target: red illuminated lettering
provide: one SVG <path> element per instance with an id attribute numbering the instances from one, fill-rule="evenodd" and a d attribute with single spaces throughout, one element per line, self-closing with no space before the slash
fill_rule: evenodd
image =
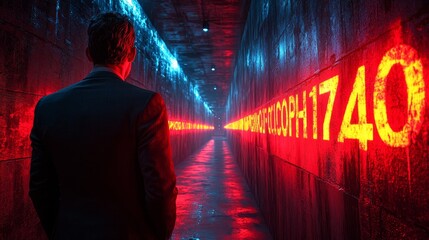
<path id="1" fill-rule="evenodd" d="M 287 135 L 288 117 L 288 111 L 286 98 L 282 100 L 281 113 L 281 129 L 284 137 L 288 136 Z"/>
<path id="2" fill-rule="evenodd" d="M 319 94 L 324 94 L 330 92 L 329 96 L 323 124 L 323 140 L 330 140 L 330 124 L 334 102 L 338 86 L 338 76 L 335 76 L 319 84 Z"/>
<path id="3" fill-rule="evenodd" d="M 313 86 L 311 92 L 309 93 L 309 97 L 312 98 L 313 116 L 313 139 L 317 139 L 317 130 L 318 132 L 317 124 L 318 126 L 317 119 L 317 90 L 316 86 Z"/>
<path id="4" fill-rule="evenodd" d="M 379 65 L 374 88 L 374 116 L 377 129 L 381 139 L 388 145 L 395 147 L 407 147 L 410 143 L 410 133 L 418 134 L 423 122 L 425 105 L 425 85 L 423 77 L 423 66 L 420 59 L 418 58 L 416 50 L 409 46 L 405 45 L 400 45 L 389 50 L 383 57 Z M 391 128 L 388 121 L 386 105 L 386 78 L 394 64 L 399 64 L 403 70 L 407 87 L 408 98 L 407 99 L 407 121 L 401 130 L 396 132 Z"/>
<path id="5" fill-rule="evenodd" d="M 289 99 L 289 125 L 288 123 L 289 127 L 289 136 L 292 136 L 292 120 L 295 116 L 295 98 L 292 96 L 290 96 Z"/>
<path id="6" fill-rule="evenodd" d="M 417 51 L 408 45 L 401 44 L 387 51 L 383 57 L 378 67 L 374 85 L 373 101 L 374 105 L 374 119 L 377 131 L 382 141 L 390 147 L 408 147 L 412 138 L 419 132 L 424 120 L 424 112 L 426 105 L 425 82 L 423 76 L 423 64 L 417 55 Z M 299 138 L 300 134 L 300 123 L 302 119 L 302 137 L 307 139 L 307 91 L 303 89 L 301 101 L 298 93 L 286 96 L 279 101 L 273 101 L 245 117 L 234 122 L 227 124 L 224 128 L 237 130 L 266 133 L 265 129 L 268 128 L 267 134 Z M 372 141 L 374 137 L 374 124 L 368 122 L 366 98 L 366 81 L 365 66 L 360 66 L 357 70 L 352 89 L 347 102 L 338 135 L 337 142 L 343 142 L 347 139 L 353 139 L 358 140 L 360 149 L 368 150 L 368 141 Z M 386 79 L 392 68 L 396 63 L 400 66 L 404 74 L 407 90 L 407 121 L 401 129 L 396 131 L 392 129 L 387 115 L 386 96 Z M 330 141 L 331 131 L 330 127 L 338 86 L 339 76 L 337 75 L 322 82 L 312 87 L 308 95 L 312 104 L 312 139 L 318 139 L 318 101 L 321 95 L 329 93 L 322 126 L 322 140 Z M 357 123 L 352 123 L 352 115 L 356 108 L 358 119 Z M 168 122 L 170 129 L 179 128 L 177 124 Z"/>
<path id="7" fill-rule="evenodd" d="M 214 128 L 213 126 L 201 124 L 187 122 L 175 121 L 168 121 L 169 129 L 169 130 L 173 131 L 190 130 L 213 130 Z"/>
<path id="8" fill-rule="evenodd" d="M 273 110 L 272 106 L 269 106 L 268 109 L 268 133 L 271 134 L 272 134 L 273 129 L 272 128 L 273 117 L 272 116 Z"/>
<path id="9" fill-rule="evenodd" d="M 277 134 L 279 137 L 282 133 L 282 129 L 280 124 L 278 123 L 282 121 L 280 120 L 279 122 L 279 119 L 281 116 L 282 115 L 281 110 L 281 105 L 279 101 L 277 101 L 276 106 L 276 118 L 275 118 L 276 120 L 275 125 L 277 130 Z"/>
<path id="10" fill-rule="evenodd" d="M 338 137 L 338 142 L 344 142 L 344 139 L 356 139 L 359 141 L 359 145 L 360 149 L 367 150 L 368 142 L 369 140 L 373 140 L 373 125 L 367 123 L 365 87 L 365 67 L 361 65 L 358 69 L 355 81 L 353 85 L 353 88 L 348 101 Z M 358 124 L 352 124 L 351 121 L 353 110 L 357 104 L 358 110 Z"/>
<path id="11" fill-rule="evenodd" d="M 307 138 L 307 116 L 306 97 L 306 92 L 304 89 L 303 93 L 302 104 L 302 110 L 299 110 L 299 98 L 297 93 L 296 95 L 296 99 L 295 103 L 296 108 L 295 113 L 296 111 L 296 138 L 299 138 L 299 119 L 302 119 L 303 125 L 303 138 Z"/>
<path id="12" fill-rule="evenodd" d="M 263 114 L 263 133 L 267 132 L 266 131 L 265 128 L 266 130 L 266 125 L 268 124 L 267 113 L 267 108 L 263 108 L 262 112 Z"/>

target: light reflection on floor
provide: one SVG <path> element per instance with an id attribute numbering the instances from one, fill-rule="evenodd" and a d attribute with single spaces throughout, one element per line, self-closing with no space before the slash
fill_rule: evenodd
<path id="1" fill-rule="evenodd" d="M 245 181 L 236 163 L 233 158 L 225 138 L 216 137 L 208 142 L 200 151 L 181 164 L 176 166 L 177 182 L 179 193 L 177 200 L 177 215 L 176 226 L 172 238 L 176 240 L 219 239 L 271 239 L 271 237 Z"/>

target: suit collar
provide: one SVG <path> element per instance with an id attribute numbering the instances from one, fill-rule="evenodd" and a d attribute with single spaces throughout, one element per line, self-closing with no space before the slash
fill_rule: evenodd
<path id="1" fill-rule="evenodd" d="M 103 68 L 104 69 L 94 69 L 82 80 L 100 79 L 113 79 L 123 81 L 118 75 L 111 71 L 107 70 Z"/>

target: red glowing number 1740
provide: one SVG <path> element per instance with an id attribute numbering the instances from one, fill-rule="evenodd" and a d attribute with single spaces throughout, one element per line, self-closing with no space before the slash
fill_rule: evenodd
<path id="1" fill-rule="evenodd" d="M 423 77 L 423 67 L 416 50 L 409 46 L 401 44 L 386 52 L 379 65 L 375 79 L 373 96 L 374 106 L 374 117 L 376 128 L 382 141 L 386 144 L 393 147 L 408 147 L 412 134 L 417 135 L 423 122 L 425 105 L 425 83 Z M 302 122 L 302 137 L 307 138 L 307 91 L 303 91 L 301 102 L 298 94 L 292 95 L 276 102 L 267 104 L 267 106 L 245 117 L 226 125 L 226 129 L 238 130 L 264 133 L 286 137 L 300 137 L 299 127 Z M 372 123 L 368 123 L 367 116 L 365 66 L 360 66 L 357 71 L 356 77 L 346 106 L 337 140 L 342 143 L 347 139 L 353 139 L 358 140 L 360 149 L 367 150 L 369 141 L 374 139 L 374 128 Z M 407 120 L 401 130 L 395 132 L 388 123 L 386 101 L 386 79 L 392 67 L 397 64 L 401 65 L 404 74 L 407 88 Z M 308 97 L 312 99 L 313 115 L 312 138 L 318 140 L 318 96 L 329 93 L 323 124 L 323 133 L 322 140 L 330 141 L 330 126 L 339 79 L 337 75 L 312 87 Z M 352 114 L 357 104 L 358 123 L 351 123 Z M 291 126 L 295 124 L 295 131 Z M 268 131 L 264 131 L 267 126 Z"/>

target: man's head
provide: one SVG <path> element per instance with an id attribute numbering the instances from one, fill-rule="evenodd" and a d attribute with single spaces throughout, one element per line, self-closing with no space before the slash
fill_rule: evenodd
<path id="1" fill-rule="evenodd" d="M 131 68 L 131 64 L 135 58 L 136 50 L 134 46 L 135 38 L 135 34 L 133 26 L 129 19 L 124 15 L 117 13 L 110 12 L 100 14 L 91 19 L 88 29 L 88 40 L 87 57 L 96 65 L 101 65 L 111 67 L 123 67 L 126 74 L 125 79 L 127 77 Z"/>

